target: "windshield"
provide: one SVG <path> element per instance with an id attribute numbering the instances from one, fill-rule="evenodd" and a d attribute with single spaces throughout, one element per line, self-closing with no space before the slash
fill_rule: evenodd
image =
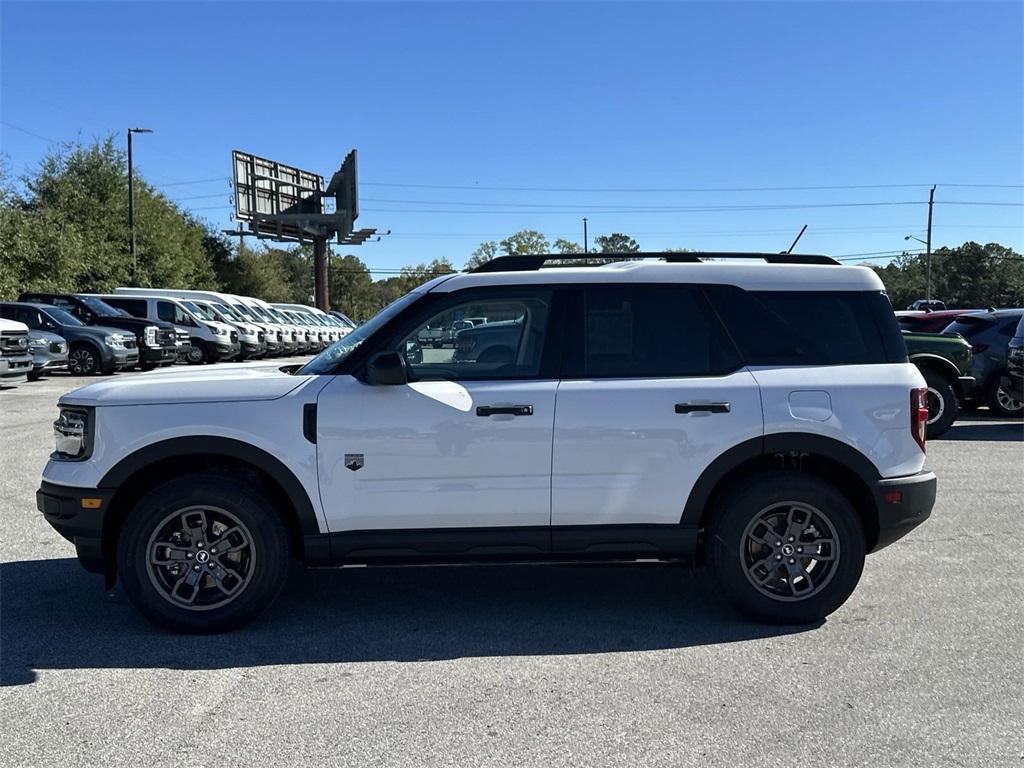
<path id="1" fill-rule="evenodd" d="M 317 355 L 296 372 L 296 375 L 331 373 L 337 365 L 350 356 L 362 343 L 399 313 L 423 295 L 419 292 L 412 292 L 397 299 L 383 309 L 368 321 L 345 336 Z"/>
<path id="2" fill-rule="evenodd" d="M 243 320 L 242 316 L 233 308 L 228 305 L 221 303 L 212 305 L 219 313 L 232 320 Z"/>
<path id="3" fill-rule="evenodd" d="M 71 314 L 62 309 L 48 306 L 45 310 L 45 313 L 60 325 L 75 326 L 84 326 L 85 324 Z"/>
<path id="4" fill-rule="evenodd" d="M 183 301 L 181 304 L 204 320 L 215 320 L 214 315 L 206 308 L 192 301 Z"/>
<path id="5" fill-rule="evenodd" d="M 95 313 L 101 316 L 112 316 L 116 317 L 129 314 L 121 310 L 117 309 L 98 298 L 87 296 L 78 296 L 79 300 Z"/>

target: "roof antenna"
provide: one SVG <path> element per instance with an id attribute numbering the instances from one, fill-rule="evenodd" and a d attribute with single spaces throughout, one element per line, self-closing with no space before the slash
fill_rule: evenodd
<path id="1" fill-rule="evenodd" d="M 805 224 L 800 231 L 789 248 L 782 253 L 791 254 L 794 248 L 806 230 L 808 225 Z"/>

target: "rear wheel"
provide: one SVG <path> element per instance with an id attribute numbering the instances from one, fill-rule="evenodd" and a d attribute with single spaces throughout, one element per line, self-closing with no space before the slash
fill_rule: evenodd
<path id="1" fill-rule="evenodd" d="M 823 619 L 844 603 L 859 581 L 865 557 L 865 540 L 862 525 L 850 502 L 833 486 L 815 476 L 793 472 L 758 476 L 722 500 L 714 513 L 707 532 L 707 559 L 715 580 L 730 601 L 744 614 L 759 621 L 781 624 L 807 624 Z"/>
<path id="2" fill-rule="evenodd" d="M 959 406 L 955 391 L 952 384 L 947 378 L 936 372 L 925 370 L 923 374 L 927 385 L 927 398 L 928 410 L 927 435 L 929 439 L 937 437 L 945 433 L 952 425 L 959 414 Z"/>
<path id="3" fill-rule="evenodd" d="M 990 386 L 987 399 L 990 410 L 1001 416 L 1010 418 L 1020 416 L 1024 411 L 1024 402 L 1018 400 L 1003 389 L 997 379 Z"/>
<path id="4" fill-rule="evenodd" d="M 68 367 L 70 372 L 74 375 L 85 376 L 97 374 L 101 367 L 100 357 L 94 348 L 88 344 L 80 343 L 72 345 L 68 359 Z"/>
<path id="5" fill-rule="evenodd" d="M 285 584 L 289 561 L 288 539 L 284 524 L 263 496 L 235 479 L 209 475 L 189 475 L 165 483 L 146 494 L 128 515 L 118 543 L 118 568 L 126 594 L 138 610 L 155 624 L 178 632 L 201 633 L 231 630 L 250 622 L 270 604 Z"/>

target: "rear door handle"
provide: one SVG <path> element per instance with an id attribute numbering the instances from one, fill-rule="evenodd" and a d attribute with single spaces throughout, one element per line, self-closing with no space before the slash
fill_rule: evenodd
<path id="1" fill-rule="evenodd" d="M 494 415 L 528 416 L 533 414 L 533 405 L 510 405 L 508 406 L 480 406 L 476 408 L 476 415 L 482 417 L 488 417 Z"/>
<path id="2" fill-rule="evenodd" d="M 719 402 L 715 403 L 677 403 L 675 406 L 675 413 L 680 414 L 687 414 L 697 412 L 720 413 L 729 413 L 731 409 L 730 403 L 726 402 Z"/>

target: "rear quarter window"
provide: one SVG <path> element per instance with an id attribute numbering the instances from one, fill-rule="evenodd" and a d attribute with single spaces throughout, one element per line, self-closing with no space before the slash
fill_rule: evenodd
<path id="1" fill-rule="evenodd" d="M 733 286 L 710 286 L 708 293 L 742 355 L 745 363 L 752 365 L 836 365 L 902 362 L 906 360 L 906 349 L 895 316 L 885 295 L 878 292 L 850 291 L 821 292 L 799 291 L 771 291 L 749 292 Z"/>

